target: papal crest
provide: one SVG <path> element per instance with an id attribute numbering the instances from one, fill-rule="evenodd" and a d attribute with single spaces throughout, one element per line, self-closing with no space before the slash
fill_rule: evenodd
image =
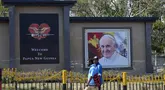
<path id="1" fill-rule="evenodd" d="M 33 23 L 29 26 L 28 30 L 30 33 L 31 37 L 35 38 L 36 39 L 40 40 L 47 37 L 48 36 L 52 35 L 54 34 L 49 34 L 49 33 L 51 30 L 50 26 L 48 24 L 44 23 L 40 24 L 40 25 L 36 23 Z M 29 34 L 28 33 L 28 35 L 29 35 Z"/>

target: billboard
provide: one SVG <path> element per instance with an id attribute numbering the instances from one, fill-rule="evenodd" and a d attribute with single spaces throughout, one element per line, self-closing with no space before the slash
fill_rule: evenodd
<path id="1" fill-rule="evenodd" d="M 20 19 L 20 28 L 19 32 L 20 38 L 20 64 L 55 64 L 59 63 L 59 18 L 58 14 L 31 14 L 22 13 L 20 16 L 19 21 Z"/>
<path id="2" fill-rule="evenodd" d="M 130 29 L 120 28 L 113 29 L 113 28 L 108 29 L 100 28 L 86 28 L 84 31 L 84 49 L 85 68 L 88 68 L 87 64 L 87 60 L 94 57 L 94 56 L 98 56 L 99 57 L 99 61 L 103 68 L 130 68 L 131 66 L 131 50 Z"/>

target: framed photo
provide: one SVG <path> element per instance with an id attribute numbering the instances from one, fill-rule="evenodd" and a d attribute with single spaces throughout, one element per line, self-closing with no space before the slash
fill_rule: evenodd
<path id="1" fill-rule="evenodd" d="M 89 68 L 87 64 L 87 60 L 96 56 L 99 58 L 99 62 L 102 66 L 104 68 L 128 68 L 132 67 L 131 64 L 131 44 L 130 40 L 131 35 L 130 28 L 84 28 L 84 50 L 85 48 L 84 52 L 85 66 L 83 67 L 88 68 Z"/>

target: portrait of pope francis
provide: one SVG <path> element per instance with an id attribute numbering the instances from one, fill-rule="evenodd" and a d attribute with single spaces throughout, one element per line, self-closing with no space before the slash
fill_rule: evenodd
<path id="1" fill-rule="evenodd" d="M 116 41 L 114 37 L 110 35 L 104 35 L 100 38 L 99 42 L 99 46 L 101 51 L 102 56 L 103 57 L 99 59 L 100 64 L 104 67 L 102 68 L 117 67 L 128 66 L 129 62 L 128 64 L 128 59 L 117 52 L 117 45 Z"/>
<path id="2" fill-rule="evenodd" d="M 85 32 L 85 44 L 85 62 L 90 58 L 97 56 L 99 58 L 99 62 L 102 66 L 102 68 L 115 68 L 113 69 L 122 68 L 127 68 L 131 67 L 131 50 L 130 29 L 86 29 Z"/>

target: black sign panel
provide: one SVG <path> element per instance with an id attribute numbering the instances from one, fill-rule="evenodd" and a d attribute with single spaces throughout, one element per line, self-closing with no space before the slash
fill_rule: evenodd
<path id="1" fill-rule="evenodd" d="M 58 14 L 20 14 L 20 64 L 55 64 L 59 63 L 59 21 Z"/>

